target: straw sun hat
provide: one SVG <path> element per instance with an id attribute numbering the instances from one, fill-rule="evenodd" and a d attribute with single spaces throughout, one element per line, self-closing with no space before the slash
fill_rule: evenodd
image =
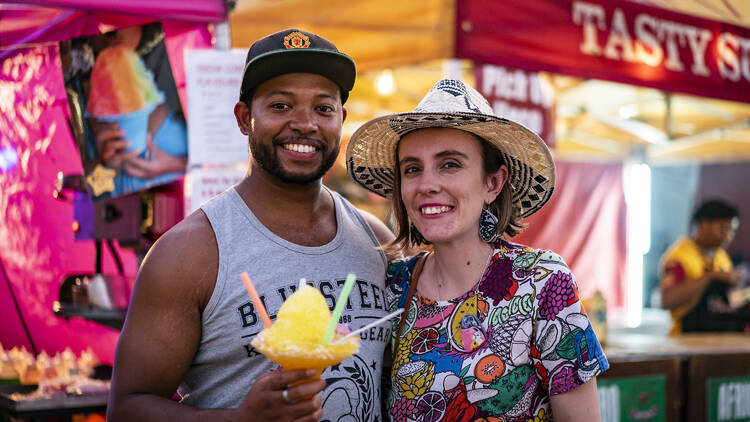
<path id="1" fill-rule="evenodd" d="M 393 192 L 394 174 L 396 167 L 396 147 L 401 138 L 414 130 L 438 127 L 460 129 L 474 134 L 484 139 L 499 150 L 509 171 L 509 182 L 513 189 L 513 201 L 520 205 L 522 217 L 527 217 L 540 209 L 551 197 L 555 182 L 555 166 L 549 149 L 539 136 L 520 124 L 494 115 L 491 106 L 481 94 L 460 80 L 443 79 L 436 83 L 412 112 L 398 113 L 379 117 L 367 122 L 354 133 L 347 148 L 347 169 L 353 180 L 367 189 L 383 197 L 389 198 Z"/>

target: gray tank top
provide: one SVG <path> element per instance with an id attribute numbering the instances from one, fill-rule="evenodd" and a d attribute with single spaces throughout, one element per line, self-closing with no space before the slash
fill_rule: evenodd
<path id="1" fill-rule="evenodd" d="M 377 249 L 378 242 L 367 224 L 355 208 L 337 193 L 330 191 L 335 203 L 337 233 L 330 243 L 317 247 L 307 247 L 291 243 L 277 236 L 260 223 L 233 187 L 201 206 L 208 218 L 215 234 L 219 253 L 218 275 L 213 293 L 202 315 L 202 333 L 199 348 L 180 388 L 185 403 L 199 408 L 231 408 L 239 405 L 257 378 L 277 366 L 252 347 L 250 342 L 263 326 L 239 277 L 242 272 L 248 272 L 272 319 L 285 299 L 296 290 L 301 277 L 320 290 L 332 310 L 348 272 L 356 273 L 357 279 L 340 321 L 355 330 L 387 314 L 384 296 L 386 257 Z M 321 377 L 329 384 L 322 393 L 325 420 L 382 421 L 380 387 L 381 365 L 384 349 L 390 337 L 390 323 L 362 332 L 359 352 L 340 364 L 326 369 Z"/>

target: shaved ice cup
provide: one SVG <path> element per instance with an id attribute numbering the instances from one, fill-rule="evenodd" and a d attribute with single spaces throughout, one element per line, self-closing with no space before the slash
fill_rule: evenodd
<path id="1" fill-rule="evenodd" d="M 123 139 L 127 140 L 131 145 L 125 149 L 129 152 L 136 151 L 141 155 L 146 150 L 147 142 L 149 116 L 158 104 L 154 104 L 145 106 L 138 110 L 130 113 L 110 116 L 90 116 L 102 123 L 117 123 L 118 127 L 124 134 Z"/>
<path id="2" fill-rule="evenodd" d="M 343 350 L 339 353 L 332 351 L 325 356 L 317 353 L 311 352 L 306 353 L 299 350 L 287 353 L 281 353 L 266 346 L 261 334 L 253 340 L 252 345 L 262 353 L 270 360 L 280 365 L 286 370 L 311 369 L 317 370 L 317 374 L 315 378 L 319 378 L 323 371 L 330 366 L 337 364 L 351 356 L 357 350 L 345 351 Z"/>

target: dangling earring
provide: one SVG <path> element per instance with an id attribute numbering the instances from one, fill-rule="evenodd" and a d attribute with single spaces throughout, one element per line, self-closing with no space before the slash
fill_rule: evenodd
<path id="1" fill-rule="evenodd" d="M 423 236 L 418 230 L 412 222 L 410 226 L 409 233 L 410 243 L 413 245 L 418 246 L 422 244 L 428 245 L 432 242 L 427 241 Z"/>
<path id="2" fill-rule="evenodd" d="M 482 240 L 488 243 L 492 243 L 497 239 L 498 235 L 498 218 L 485 206 L 482 210 L 479 221 L 479 235 Z"/>

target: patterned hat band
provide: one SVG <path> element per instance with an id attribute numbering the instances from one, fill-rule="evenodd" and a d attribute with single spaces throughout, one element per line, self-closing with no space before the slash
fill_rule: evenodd
<path id="1" fill-rule="evenodd" d="M 347 149 L 347 169 L 353 180 L 367 189 L 383 197 L 392 196 L 396 167 L 396 148 L 401 138 L 412 131 L 428 128 L 450 128 L 462 130 L 475 134 L 499 150 L 503 160 L 508 168 L 513 200 L 522 208 L 522 217 L 527 217 L 541 208 L 551 198 L 555 182 L 555 165 L 548 147 L 540 137 L 522 125 L 506 119 L 494 116 L 492 108 L 484 97 L 471 87 L 459 80 L 440 80 L 425 96 L 413 112 L 399 113 L 375 118 L 362 125 L 352 136 Z"/>

